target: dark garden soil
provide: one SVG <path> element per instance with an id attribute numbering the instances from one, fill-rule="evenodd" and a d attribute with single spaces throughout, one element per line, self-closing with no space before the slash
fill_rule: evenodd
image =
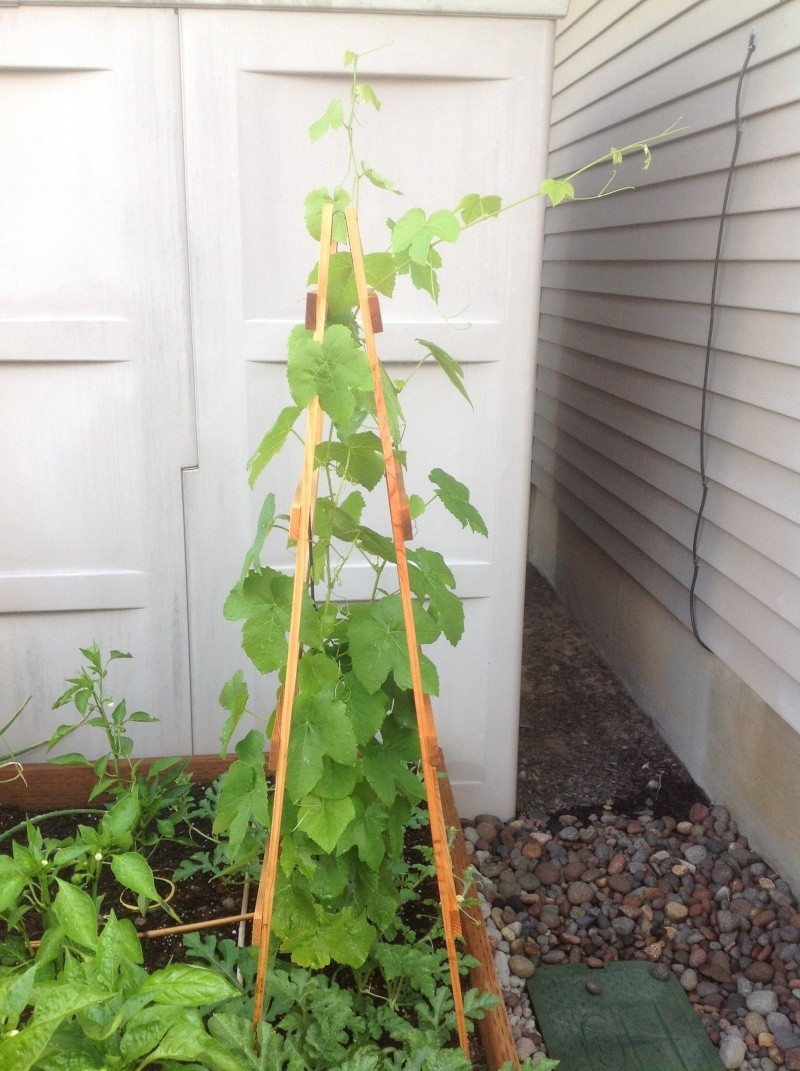
<path id="1" fill-rule="evenodd" d="M 668 814 L 679 821 L 686 818 L 693 803 L 708 801 L 659 734 L 652 722 L 638 707 L 594 649 L 585 634 L 540 574 L 529 566 L 527 575 L 522 659 L 517 809 L 520 815 L 588 814 L 610 804 L 617 814 L 636 814 L 648 805 L 656 817 Z"/>

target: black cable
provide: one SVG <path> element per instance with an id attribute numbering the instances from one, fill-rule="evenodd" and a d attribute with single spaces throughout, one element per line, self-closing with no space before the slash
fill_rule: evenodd
<path id="1" fill-rule="evenodd" d="M 706 470 L 705 444 L 708 389 L 711 355 L 711 349 L 716 307 L 716 293 L 721 254 L 721 248 L 729 198 L 743 127 L 740 115 L 740 100 L 743 81 L 751 56 L 755 49 L 755 30 L 750 35 L 748 47 L 738 81 L 735 102 L 736 135 L 729 167 L 720 218 L 713 273 L 709 311 L 709 320 L 701 401 L 701 414 L 699 431 L 700 441 L 700 474 L 702 485 L 701 502 L 697 513 L 692 545 L 693 565 L 693 575 L 689 593 L 689 605 L 692 630 L 699 644 L 706 650 L 711 650 L 701 638 L 698 629 L 696 617 L 696 586 L 701 563 L 698 555 L 699 537 L 709 488 Z"/>

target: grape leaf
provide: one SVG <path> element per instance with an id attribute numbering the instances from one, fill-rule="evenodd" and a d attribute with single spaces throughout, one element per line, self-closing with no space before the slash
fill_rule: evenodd
<path id="1" fill-rule="evenodd" d="M 339 130 L 343 126 L 344 116 L 343 102 L 340 98 L 331 101 L 325 113 L 309 127 L 309 136 L 312 143 L 318 141 L 326 132 Z"/>
<path id="2" fill-rule="evenodd" d="M 287 372 L 291 394 L 298 405 L 305 406 L 318 394 L 321 405 L 337 425 L 346 426 L 355 409 L 354 391 L 369 390 L 372 384 L 372 375 L 367 357 L 347 328 L 341 325 L 327 327 L 322 344 L 316 341 L 303 326 L 296 326 L 290 334 Z"/>
<path id="3" fill-rule="evenodd" d="M 316 460 L 320 465 L 331 464 L 339 477 L 343 480 L 360 485 L 371 491 L 376 486 L 384 474 L 385 466 L 381 441 L 374 432 L 366 431 L 347 436 L 343 441 L 323 442 L 316 448 Z"/>
<path id="4" fill-rule="evenodd" d="M 299 406 L 288 406 L 281 411 L 271 429 L 266 433 L 258 447 L 247 463 L 249 486 L 253 487 L 258 477 L 269 462 L 282 448 L 298 417 L 302 411 Z"/>
<path id="5" fill-rule="evenodd" d="M 345 829 L 355 815 L 355 809 L 351 798 L 332 800 L 309 794 L 303 800 L 299 807 L 297 828 L 304 832 L 326 852 L 332 852 Z"/>
<path id="6" fill-rule="evenodd" d="M 436 495 L 448 511 L 458 520 L 462 527 L 469 527 L 472 531 L 488 537 L 486 525 L 477 509 L 471 504 L 468 488 L 438 467 L 430 472 L 429 479 L 437 486 Z"/>
<path id="7" fill-rule="evenodd" d="M 242 581 L 253 567 L 260 568 L 260 556 L 266 539 L 272 529 L 275 518 L 275 497 L 271 491 L 265 498 L 260 511 L 253 543 L 245 555 L 241 575 Z"/>
<path id="8" fill-rule="evenodd" d="M 356 800 L 356 814 L 340 839 L 337 851 L 344 852 L 355 846 L 360 860 L 372 870 L 377 871 L 386 854 L 386 845 L 382 835 L 388 824 L 388 816 L 385 808 L 380 800 L 373 800 L 365 809 L 360 800 Z"/>
<path id="9" fill-rule="evenodd" d="M 354 766 L 357 757 L 355 736 L 343 702 L 334 699 L 332 689 L 320 691 L 315 695 L 298 694 L 295 700 L 289 746 L 287 777 L 287 789 L 292 800 L 298 804 L 312 791 L 323 774 L 323 756 L 328 755 L 335 761 L 347 766 Z M 307 829 L 309 836 L 314 835 Z"/>
<path id="10" fill-rule="evenodd" d="M 293 578 L 266 567 L 260 570 L 253 570 L 231 591 L 224 605 L 223 612 L 227 620 L 244 620 L 242 646 L 257 668 L 264 674 L 281 668 L 285 660 L 291 611 Z M 320 624 L 309 596 L 304 594 L 300 633 L 301 642 L 311 647 L 319 647 L 322 643 Z"/>
<path id="11" fill-rule="evenodd" d="M 450 381 L 468 402 L 472 406 L 471 400 L 463 383 L 464 372 L 460 364 L 440 347 L 432 342 L 417 338 L 417 342 L 424 347 L 442 369 Z"/>
<path id="12" fill-rule="evenodd" d="M 387 178 L 383 176 L 367 165 L 362 160 L 361 165 L 361 170 L 363 175 L 370 183 L 378 188 L 383 189 L 396 194 L 401 194 L 401 191 Z"/>
<path id="13" fill-rule="evenodd" d="M 438 238 L 452 243 L 458 239 L 461 229 L 459 222 L 454 213 L 444 210 L 436 211 L 428 218 L 422 209 L 413 208 L 397 221 L 392 230 L 392 249 L 395 254 L 407 252 L 412 262 L 422 266 L 428 264 L 428 255 L 432 242 Z"/>
<path id="14" fill-rule="evenodd" d="M 542 195 L 547 196 L 550 200 L 552 206 L 556 206 L 564 200 L 574 198 L 575 194 L 573 185 L 567 179 L 553 179 L 549 178 L 542 181 L 539 191 Z"/>
<path id="15" fill-rule="evenodd" d="M 357 99 L 363 102 L 371 104 L 375 109 L 379 111 L 381 107 L 381 102 L 380 102 L 371 86 L 365 83 L 358 83 L 355 88 Z"/>
<path id="16" fill-rule="evenodd" d="M 367 692 L 354 673 L 350 672 L 345 675 L 344 680 L 347 690 L 346 702 L 357 744 L 362 746 L 370 741 L 382 727 L 388 709 L 389 701 L 388 696 L 381 690 L 371 693 Z"/>
<path id="17" fill-rule="evenodd" d="M 327 303 L 330 316 L 340 317 L 356 308 L 359 302 L 352 257 L 349 252 L 337 252 L 330 257 Z M 397 272 L 394 256 L 387 252 L 365 254 L 364 260 L 365 276 L 369 287 L 388 297 L 393 295 Z M 318 280 L 318 264 L 308 276 L 308 285 L 315 285 Z"/>
<path id="18" fill-rule="evenodd" d="M 455 209 L 456 213 L 460 215 L 465 227 L 487 218 L 496 217 L 501 210 L 502 202 L 500 197 L 495 195 L 482 196 L 475 193 L 464 196 Z"/>
<path id="19" fill-rule="evenodd" d="M 412 590 L 418 599 L 422 601 L 427 598 L 429 602 L 427 609 L 451 645 L 455 646 L 461 638 L 464 628 L 464 611 L 462 602 L 454 592 L 455 580 L 442 555 L 421 547 L 408 551 L 409 571 L 409 578 Z"/>
<path id="20" fill-rule="evenodd" d="M 224 684 L 219 696 L 220 705 L 230 713 L 220 733 L 220 755 L 224 757 L 232 736 L 245 712 L 249 696 L 249 691 L 241 670 L 237 670 L 231 679 Z"/>
<path id="21" fill-rule="evenodd" d="M 368 693 L 376 692 L 391 672 L 400 688 L 411 688 L 411 680 L 406 632 L 400 595 L 396 593 L 370 605 L 352 606 L 349 633 L 350 649 L 353 671 Z M 433 619 L 418 602 L 413 602 L 413 613 L 418 643 L 431 643 L 439 637 L 440 629 Z M 438 675 L 432 662 L 425 655 L 419 654 L 423 687 L 428 694 L 438 694 Z"/>
<path id="22" fill-rule="evenodd" d="M 349 193 L 337 186 L 332 194 L 326 188 L 319 188 L 311 191 L 307 196 L 305 202 L 305 220 L 307 229 L 312 238 L 319 242 L 321 234 L 322 211 L 325 204 L 333 204 L 334 210 L 332 229 L 333 241 L 344 243 L 348 241 L 346 222 L 342 214 L 351 202 Z"/>

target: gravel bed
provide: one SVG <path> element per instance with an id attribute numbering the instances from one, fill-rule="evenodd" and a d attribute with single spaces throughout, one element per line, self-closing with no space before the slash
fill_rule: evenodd
<path id="1" fill-rule="evenodd" d="M 599 969 L 609 960 L 649 960 L 654 976 L 675 972 L 727 1069 L 800 1071 L 800 910 L 788 885 L 751 849 L 725 807 L 696 803 L 683 821 L 644 810 L 631 818 L 608 809 L 582 817 L 572 815 L 522 817 L 506 823 L 489 814 L 461 823 L 481 891 L 488 932 L 520 1059 L 545 1051 L 524 985 L 541 964 L 584 963 Z"/>
<path id="2" fill-rule="evenodd" d="M 507 822 L 488 814 L 463 823 L 467 845 L 481 885 L 488 930 L 520 1057 L 544 1052 L 524 983 L 544 963 L 584 962 L 599 969 L 610 960 L 647 960 L 656 976 L 674 971 L 727 1069 L 800 1071 L 800 909 L 787 883 L 753 851 L 724 806 L 713 806 L 601 658 L 547 582 L 531 567 L 527 573 L 521 684 L 517 819 Z"/>

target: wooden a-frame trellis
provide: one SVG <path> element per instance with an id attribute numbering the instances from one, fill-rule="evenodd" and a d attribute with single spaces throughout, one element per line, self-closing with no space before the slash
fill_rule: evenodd
<path id="1" fill-rule="evenodd" d="M 468 1059 L 469 1051 L 455 941 L 462 933 L 447 832 L 442 807 L 439 778 L 440 754 L 430 701 L 423 688 L 412 605 L 405 542 L 412 534 L 401 470 L 393 452 L 375 340 L 375 330 L 356 215 L 352 206 L 345 215 L 367 357 L 372 371 L 376 415 L 385 464 L 385 474 L 399 586 L 407 640 L 414 703 L 419 734 L 422 766 L 459 1042 Z M 317 397 L 309 404 L 302 471 L 290 518 L 290 537 L 297 541 L 287 662 L 271 745 L 271 766 L 275 772 L 272 829 L 263 860 L 253 927 L 253 942 L 259 949 L 252 1024 L 257 1025 L 262 1016 L 280 838 L 292 716 L 300 654 L 299 634 L 302 598 L 306 587 L 310 561 L 309 533 L 312 529 L 317 489 L 316 448 L 321 439 L 324 415 Z M 321 343 L 325 329 L 330 258 L 334 247 L 332 241 L 333 205 L 325 205 L 322 217 L 314 338 Z"/>

